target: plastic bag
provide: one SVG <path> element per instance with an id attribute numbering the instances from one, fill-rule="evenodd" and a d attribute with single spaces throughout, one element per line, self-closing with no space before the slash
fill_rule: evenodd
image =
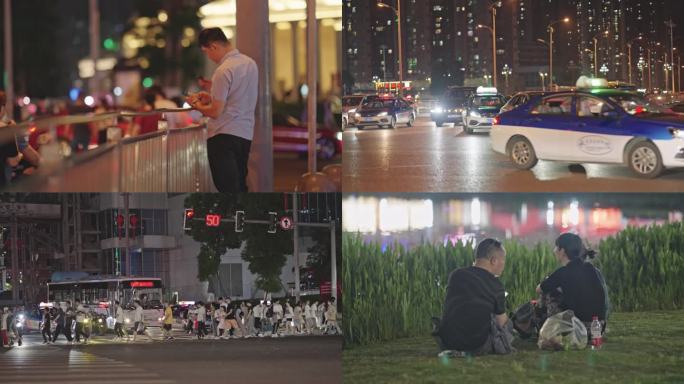
<path id="1" fill-rule="evenodd" d="M 115 328 L 116 320 L 116 319 L 110 316 L 109 318 L 108 316 L 106 320 L 107 328 L 112 330 Z"/>
<path id="2" fill-rule="evenodd" d="M 570 349 L 584 349 L 587 345 L 587 330 L 584 324 L 575 316 L 573 310 L 566 310 L 555 315 L 548 317 L 541 329 L 539 333 L 538 346 L 541 349 L 553 350 Z"/>

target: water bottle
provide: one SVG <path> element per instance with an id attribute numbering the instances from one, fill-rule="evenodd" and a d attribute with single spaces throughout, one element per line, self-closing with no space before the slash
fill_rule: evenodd
<path id="1" fill-rule="evenodd" d="M 592 350 L 597 350 L 601 348 L 602 340 L 601 332 L 602 328 L 601 324 L 599 321 L 598 316 L 593 316 L 591 326 L 591 340 Z"/>

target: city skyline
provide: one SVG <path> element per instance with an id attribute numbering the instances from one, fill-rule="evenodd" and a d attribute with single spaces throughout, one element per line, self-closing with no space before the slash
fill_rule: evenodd
<path id="1" fill-rule="evenodd" d="M 554 29 L 554 84 L 572 85 L 580 75 L 596 75 L 613 80 L 629 81 L 630 75 L 627 43 L 631 44 L 632 84 L 645 87 L 651 82 L 653 88 L 665 88 L 664 75 L 665 54 L 671 64 L 669 31 L 664 21 L 671 15 L 675 24 L 679 26 L 682 4 L 661 0 L 655 5 L 639 0 L 620 1 L 612 0 L 574 0 L 563 2 L 548 0 L 533 2 L 529 0 L 505 0 L 497 9 L 497 80 L 502 91 L 510 76 L 510 89 L 540 88 L 539 72 L 549 72 L 549 23 Z M 492 81 L 492 52 L 490 0 L 432 0 L 428 1 L 401 0 L 404 80 L 414 80 L 417 86 L 439 90 L 448 85 L 479 85 Z M 383 0 L 389 7 L 377 6 L 377 0 L 345 0 L 343 4 L 343 33 L 345 85 L 348 92 L 352 87 L 368 87 L 373 80 L 398 80 L 396 13 L 397 0 Z M 684 30 L 675 26 L 674 31 L 674 46 L 681 45 Z M 650 80 L 648 74 L 648 48 L 651 54 Z M 594 37 L 599 56 L 594 60 Z"/>

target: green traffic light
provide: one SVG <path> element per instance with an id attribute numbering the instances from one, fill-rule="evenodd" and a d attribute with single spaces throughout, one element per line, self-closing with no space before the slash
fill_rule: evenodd
<path id="1" fill-rule="evenodd" d="M 144 88 L 150 88 L 154 83 L 152 78 L 148 77 L 145 77 L 142 83 Z"/>
<path id="2" fill-rule="evenodd" d="M 107 38 L 106 40 L 105 38 L 103 45 L 106 50 L 113 50 L 116 48 L 116 44 L 113 39 L 109 38 Z"/>

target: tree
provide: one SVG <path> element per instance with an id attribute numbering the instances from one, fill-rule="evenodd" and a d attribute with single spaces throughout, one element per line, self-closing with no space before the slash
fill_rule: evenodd
<path id="1" fill-rule="evenodd" d="M 191 228 L 189 235 L 196 241 L 202 243 L 198 257 L 198 280 L 205 281 L 217 274 L 221 256 L 229 249 L 240 248 L 243 238 L 227 223 L 222 223 L 217 227 L 207 227 L 203 221 L 191 221 L 189 227 Z M 197 193 L 186 197 L 185 206 L 194 209 L 196 218 L 203 218 L 209 213 L 215 213 L 225 216 L 238 209 L 237 195 L 221 194 L 209 194 Z"/>
<path id="2" fill-rule="evenodd" d="M 239 249 L 244 241 L 246 245 L 242 252 L 242 259 L 249 263 L 249 270 L 258 276 L 256 283 L 257 288 L 269 292 L 278 292 L 282 287 L 280 275 L 288 254 L 292 254 L 292 232 L 280 230 L 274 234 L 268 233 L 266 225 L 256 224 L 246 224 L 243 232 L 235 232 L 233 223 L 221 223 L 219 227 L 207 227 L 203 220 L 192 220 L 189 235 L 202 244 L 198 256 L 198 280 L 203 281 L 217 275 L 221 256 L 229 249 Z M 283 194 L 191 194 L 185 201 L 185 207 L 194 209 L 195 218 L 204 218 L 207 213 L 219 214 L 223 217 L 233 217 L 236 210 L 245 210 L 246 220 L 268 220 L 270 211 L 282 212 Z"/>

